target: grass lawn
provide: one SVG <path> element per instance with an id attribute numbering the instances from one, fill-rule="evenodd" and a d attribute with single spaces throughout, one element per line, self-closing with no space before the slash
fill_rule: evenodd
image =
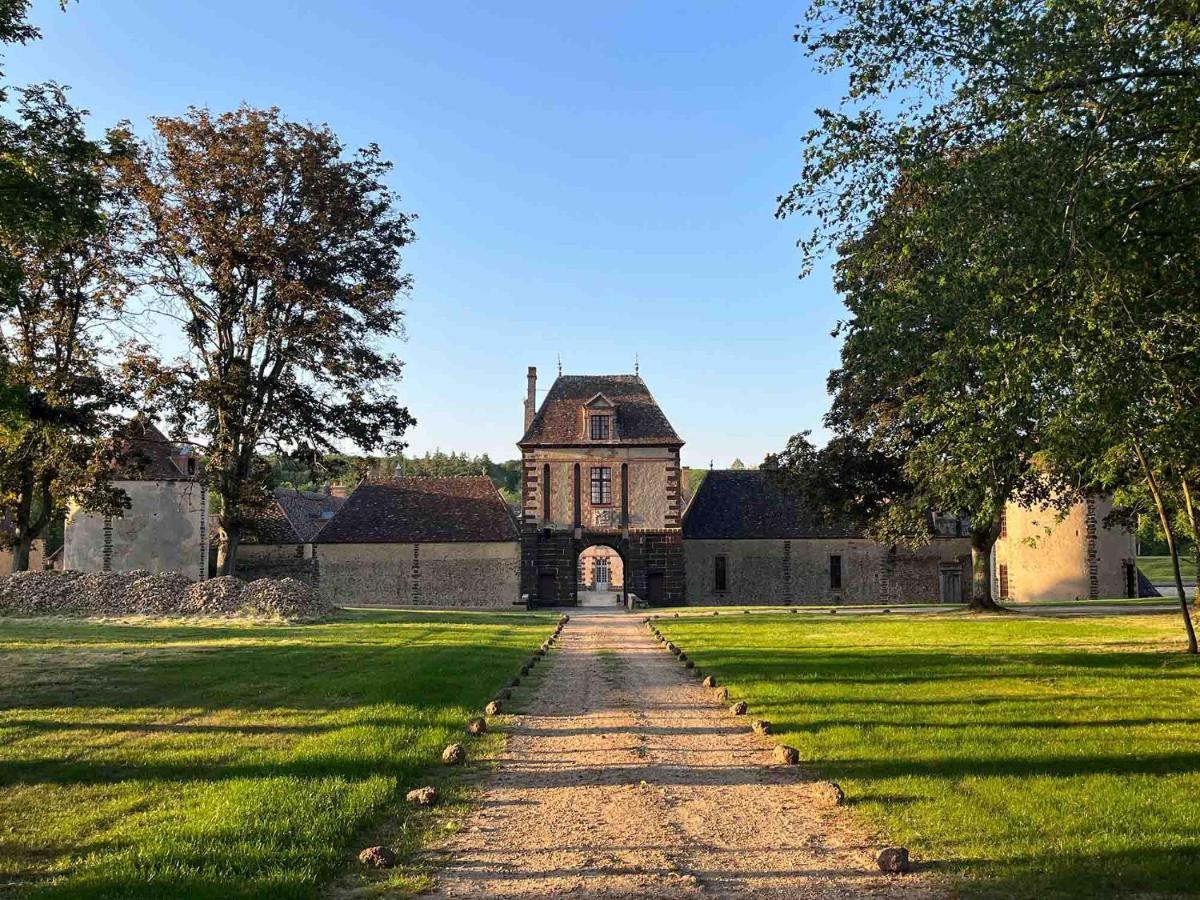
<path id="1" fill-rule="evenodd" d="M 1196 896 L 1200 876 L 1200 663 L 1180 652 L 1183 641 L 1178 617 L 1158 615 L 1057 620 L 944 615 L 819 618 L 785 615 L 664 618 L 657 623 L 704 671 L 713 671 L 754 714 L 772 720 L 780 741 L 796 746 L 821 775 L 840 782 L 855 810 L 892 842 L 908 846 L 936 869 L 965 878 L 963 895 L 1005 897 Z"/>
<path id="2" fill-rule="evenodd" d="M 415 849 L 437 818 L 409 814 L 403 807 L 403 792 L 439 777 L 437 759 L 446 742 L 465 739 L 464 725 L 551 631 L 553 619 L 532 614 L 350 611 L 331 623 L 301 627 L 169 622 L 128 624 L 59 620 L 0 620 L 0 895 L 45 898 L 186 897 L 190 898 L 311 897 L 337 876 L 354 881 L 346 864 L 364 842 L 381 835 L 401 851 Z M 388 878 L 393 886 L 421 886 L 421 868 L 400 866 Z"/>
<path id="3" fill-rule="evenodd" d="M 1173 583 L 1174 579 L 1173 569 L 1170 556 L 1144 556 L 1137 559 L 1137 566 L 1151 583 Z M 1195 584 L 1197 579 L 1195 567 L 1191 559 L 1186 556 L 1180 556 L 1181 573 L 1185 584 Z"/>

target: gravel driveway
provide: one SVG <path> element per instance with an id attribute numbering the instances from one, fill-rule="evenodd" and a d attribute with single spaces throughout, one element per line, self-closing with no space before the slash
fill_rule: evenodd
<path id="1" fill-rule="evenodd" d="M 873 866 L 878 847 L 842 807 L 832 806 L 802 768 L 772 765 L 770 739 L 751 733 L 749 717 L 736 718 L 650 637 L 638 615 L 573 613 L 558 647 L 539 668 L 540 679 L 515 697 L 521 709 L 479 807 L 462 831 L 441 848 L 446 860 L 436 896 L 571 897 L 932 897 L 940 894 L 925 875 L 883 877 Z"/>

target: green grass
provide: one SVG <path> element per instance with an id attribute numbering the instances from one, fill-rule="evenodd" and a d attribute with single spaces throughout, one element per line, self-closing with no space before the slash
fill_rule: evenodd
<path id="1" fill-rule="evenodd" d="M 1151 583 L 1173 583 L 1174 579 L 1173 568 L 1170 556 L 1144 556 L 1137 559 L 1137 566 Z M 1197 576 L 1194 564 L 1189 558 L 1180 557 L 1181 573 L 1185 584 L 1196 584 Z"/>
<path id="2" fill-rule="evenodd" d="M 332 623 L 300 627 L 164 622 L 120 623 L 56 620 L 0 620 L 0 895 L 45 898 L 187 897 L 192 898 L 311 897 L 336 877 L 352 887 L 421 887 L 423 868 L 415 861 L 368 885 L 348 863 L 364 841 L 382 839 L 409 853 L 446 821 L 405 811 L 402 793 L 433 778 L 447 779 L 435 763 L 446 742 L 466 739 L 462 728 L 549 632 L 553 620 L 535 615 L 380 611 L 351 611 Z M 468 787 L 450 782 L 451 799 L 461 800 Z"/>
<path id="3" fill-rule="evenodd" d="M 1136 616 L 1057 620 L 954 616 L 914 616 L 817 618 L 786 615 L 661 618 L 658 626 L 704 670 L 713 672 L 756 714 L 772 721 L 781 741 L 795 746 L 820 774 L 842 784 L 852 808 L 888 840 L 909 847 L 934 868 L 962 880 L 964 896 L 1087 898 L 1112 895 L 1196 896 L 1200 872 L 1200 662 L 1179 652 L 1183 637 L 1176 616 Z"/>

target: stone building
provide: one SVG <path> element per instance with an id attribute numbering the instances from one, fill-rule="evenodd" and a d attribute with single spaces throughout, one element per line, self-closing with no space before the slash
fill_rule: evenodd
<path id="1" fill-rule="evenodd" d="M 268 508 L 254 518 L 238 548 L 237 575 L 246 580 L 268 577 L 293 577 L 316 584 L 317 578 L 314 539 L 346 501 L 347 492 L 344 487 L 335 486 L 326 491 L 309 492 L 280 487 L 275 489 L 273 499 Z"/>
<path id="2" fill-rule="evenodd" d="M 536 368 L 528 368 L 524 435 L 518 443 L 522 455 L 521 592 L 534 603 L 544 605 L 572 605 L 578 602 L 579 557 L 588 547 L 607 546 L 618 554 L 623 565 L 623 592 L 633 592 L 651 605 L 677 604 L 685 601 L 684 566 L 680 497 L 680 449 L 683 444 L 639 375 L 559 375 L 539 408 L 536 401 Z"/>
<path id="3" fill-rule="evenodd" d="M 117 469 L 113 484 L 124 491 L 131 503 L 121 516 L 108 517 L 86 512 L 75 506 L 68 509 L 64 533 L 64 568 L 82 571 L 126 571 L 142 569 L 154 572 L 179 572 L 193 579 L 205 579 L 208 573 L 208 531 L 207 488 L 200 466 L 188 447 L 172 444 L 154 425 L 135 418 L 116 439 Z"/>
<path id="4" fill-rule="evenodd" d="M 511 606 L 518 601 L 520 548 L 517 527 L 505 502 L 488 477 L 403 477 L 360 484 L 313 539 L 320 591 L 337 604 L 379 606 Z"/>
<path id="5" fill-rule="evenodd" d="M 1007 504 L 993 555 L 993 582 L 1000 598 L 1015 601 L 1126 598 L 1139 596 L 1135 535 L 1129 530 L 1118 526 L 1109 528 L 1104 521 L 1114 506 L 1110 498 L 1092 496 L 1073 505 L 1064 515 L 1053 507 L 1033 508 L 1011 503 Z"/>
<path id="6" fill-rule="evenodd" d="M 756 604 L 963 602 L 970 571 L 970 542 L 958 520 L 931 522 L 931 540 L 918 549 L 894 548 L 869 540 L 844 525 L 824 523 L 802 504 L 800 499 L 764 471 L 731 470 L 708 472 L 687 509 L 683 523 L 688 602 L 695 605 Z"/>

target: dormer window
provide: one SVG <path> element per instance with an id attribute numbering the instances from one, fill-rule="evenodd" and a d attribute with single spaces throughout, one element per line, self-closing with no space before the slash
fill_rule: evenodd
<path id="1" fill-rule="evenodd" d="M 597 393 L 583 405 L 583 432 L 586 440 L 601 442 L 613 441 L 618 439 L 616 418 L 617 406 L 602 393 Z"/>

